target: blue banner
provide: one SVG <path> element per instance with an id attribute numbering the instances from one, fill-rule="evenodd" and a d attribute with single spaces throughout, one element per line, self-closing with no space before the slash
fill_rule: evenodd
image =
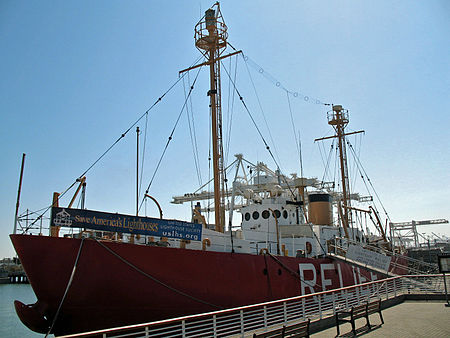
<path id="1" fill-rule="evenodd" d="M 94 229 L 92 230 L 115 232 L 135 234 L 200 241 L 202 232 L 202 225 L 183 221 L 152 218 L 101 212 L 83 209 L 77 209 L 53 207 L 51 215 L 51 225 L 65 227 Z"/>

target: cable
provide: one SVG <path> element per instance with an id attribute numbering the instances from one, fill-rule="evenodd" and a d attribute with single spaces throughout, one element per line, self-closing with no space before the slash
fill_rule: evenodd
<path id="1" fill-rule="evenodd" d="M 83 177 L 88 172 L 113 148 L 120 140 L 124 138 L 129 131 L 145 116 L 168 94 L 181 80 L 186 75 L 184 74 L 176 80 L 153 104 L 150 108 L 149 108 L 123 133 L 121 135 L 106 151 L 85 170 L 67 189 L 58 196 L 58 201 L 77 183 L 79 179 Z M 34 220 L 27 229 L 28 229 L 44 216 L 53 205 L 53 204 L 38 210 L 40 211 L 44 210 L 43 213 Z M 203 57 L 199 57 L 194 63 L 194 65 L 198 63 Z"/>
<path id="2" fill-rule="evenodd" d="M 148 194 L 149 190 L 158 170 L 163 158 L 172 139 L 174 133 L 178 124 L 182 114 L 187 104 L 189 98 L 193 90 L 199 74 L 202 68 L 201 66 L 198 71 L 195 79 L 191 87 L 187 97 L 177 118 L 177 119 L 166 144 L 159 160 L 156 167 L 149 184 L 144 194 Z M 145 196 L 142 200 L 138 210 L 140 210 L 145 199 Z"/>
<path id="3" fill-rule="evenodd" d="M 142 156 L 141 171 L 140 170 L 141 175 L 139 185 L 138 195 L 140 195 L 141 190 L 142 186 L 143 174 L 144 168 L 144 164 L 146 148 L 147 135 L 148 125 L 148 113 L 146 116 L 144 134 L 144 143 L 142 152 Z"/>
<path id="4" fill-rule="evenodd" d="M 195 136 L 194 123 L 193 119 L 194 113 L 193 115 L 192 101 L 190 96 L 189 100 L 191 108 L 191 114 L 189 112 L 189 105 L 186 106 L 186 114 L 188 122 L 189 132 L 192 148 L 194 160 L 195 167 L 197 176 L 198 182 L 201 186 L 202 183 L 201 174 L 199 166 L 198 149 Z M 185 84 L 184 79 L 183 82 L 183 89 L 185 97 L 186 100 L 187 98 Z M 192 113 L 192 127 L 191 124 L 191 115 Z M 189 87 L 191 87 L 190 82 L 189 80 Z M 189 79 L 189 74 L 188 77 Z"/>
<path id="5" fill-rule="evenodd" d="M 234 82 L 232 82 L 235 90 L 240 100 L 244 107 L 252 122 L 256 129 L 266 148 L 273 160 L 276 165 L 278 170 L 280 170 L 280 166 L 274 156 L 260 129 L 256 123 L 252 115 L 243 98 L 236 86 Z M 290 192 L 294 198 L 295 199 L 296 199 L 296 195 L 295 195 L 286 178 L 284 175 L 280 175 L 284 180 Z M 231 79 L 230 75 L 225 68 L 225 70 L 230 79 Z"/>
<path id="6" fill-rule="evenodd" d="M 269 73 L 267 72 L 260 66 L 246 55 L 242 54 L 243 57 L 245 62 L 248 63 L 263 76 L 277 87 L 284 90 L 294 97 L 295 98 L 302 98 L 304 102 L 308 103 L 326 105 L 330 105 L 327 103 L 325 103 L 318 99 L 301 93 L 300 92 L 296 92 L 289 90 L 279 81 Z"/>
<path id="7" fill-rule="evenodd" d="M 107 246 L 102 243 L 102 242 L 95 239 L 96 242 L 105 249 L 121 261 L 135 270 L 146 277 L 174 292 L 186 297 L 190 299 L 198 302 L 218 309 L 222 309 L 222 307 L 213 304 L 190 295 L 173 287 L 172 287 L 143 271 L 133 264 L 122 257 L 114 251 Z"/>
<path id="8" fill-rule="evenodd" d="M 266 253 L 273 259 L 282 267 L 287 270 L 290 274 L 297 278 L 302 282 L 311 287 L 319 287 L 323 292 L 323 287 L 320 285 L 316 283 L 314 284 L 308 282 L 310 281 L 307 281 L 301 278 L 299 273 L 291 269 L 285 265 L 275 256 L 269 252 Z"/>
<path id="9" fill-rule="evenodd" d="M 248 67 L 247 63 L 245 63 L 246 65 L 247 71 L 249 75 L 255 95 L 257 99 L 258 104 L 262 115 L 267 129 L 269 134 L 270 139 L 273 145 L 274 145 L 275 155 L 276 155 L 279 162 L 281 162 L 279 158 L 277 149 L 276 148 L 275 143 L 274 141 L 268 125 L 262 105 L 254 83 L 253 79 L 249 70 Z"/>
<path id="10" fill-rule="evenodd" d="M 63 296 L 57 310 L 52 322 L 52 323 L 46 335 L 45 334 L 45 338 L 50 334 L 53 329 L 55 323 L 59 314 L 63 303 L 67 295 L 69 289 L 72 283 L 76 270 L 77 266 L 81 253 L 84 241 L 84 238 L 82 238 L 81 241 L 76 259 L 73 267 L 72 272 L 67 285 Z"/>

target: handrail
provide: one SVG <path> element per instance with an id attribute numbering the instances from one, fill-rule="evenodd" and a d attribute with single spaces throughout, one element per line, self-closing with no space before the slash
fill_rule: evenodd
<path id="1" fill-rule="evenodd" d="M 369 300 L 394 298 L 406 294 L 434 293 L 440 295 L 444 294 L 443 276 L 439 274 L 432 274 L 428 275 L 407 275 L 388 278 L 356 285 L 278 300 L 228 309 L 134 325 L 64 336 L 65 338 L 74 337 L 90 337 L 94 336 L 111 337 L 123 337 L 134 336 L 139 331 L 147 337 L 169 337 L 169 332 L 178 337 L 184 337 L 195 332 L 206 337 L 216 337 L 231 334 L 243 336 L 245 332 L 252 332 L 256 330 L 265 330 L 274 325 L 282 325 L 288 322 L 293 322 L 306 319 L 320 319 L 332 316 L 338 309 L 351 307 Z"/>
<path id="2" fill-rule="evenodd" d="M 437 264 L 429 263 L 418 260 L 404 255 L 400 255 L 384 249 L 365 243 L 358 242 L 351 239 L 337 237 L 334 239 L 334 243 L 330 246 L 345 253 L 349 244 L 358 245 L 366 249 L 392 257 L 391 267 L 403 269 L 409 273 L 433 273 L 438 272 L 438 268 Z M 402 264 L 397 261 L 399 260 L 407 263 L 406 264 Z M 340 245 L 337 243 L 340 242 Z"/>

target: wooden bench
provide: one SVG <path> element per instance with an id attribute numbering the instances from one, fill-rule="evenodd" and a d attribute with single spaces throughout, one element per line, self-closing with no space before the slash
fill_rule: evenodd
<path id="1" fill-rule="evenodd" d="M 380 317 L 381 323 L 384 324 L 384 322 L 381 311 L 381 300 L 379 300 L 367 304 L 367 323 L 370 330 L 371 328 L 371 326 L 368 317 L 369 319 L 369 315 L 372 314 L 378 313 Z"/>
<path id="2" fill-rule="evenodd" d="M 339 337 L 340 333 L 339 324 L 349 322 L 352 326 L 352 331 L 355 336 L 356 334 L 355 321 L 360 318 L 366 318 L 366 324 L 370 330 L 371 328 L 369 317 L 370 314 L 379 313 L 382 324 L 385 324 L 381 312 L 381 300 L 355 306 L 354 306 L 348 311 L 340 311 L 336 312 L 335 319 L 336 317 L 337 334 Z"/>
<path id="3" fill-rule="evenodd" d="M 309 331 L 310 321 L 308 318 L 308 320 L 298 323 L 290 325 L 284 325 L 283 327 L 269 331 L 253 335 L 253 338 L 291 338 L 310 337 Z"/>
<path id="4" fill-rule="evenodd" d="M 307 320 L 296 324 L 293 324 L 285 327 L 284 335 L 282 337 L 296 338 L 305 337 L 310 337 L 309 329 L 310 325 L 310 319 Z"/>

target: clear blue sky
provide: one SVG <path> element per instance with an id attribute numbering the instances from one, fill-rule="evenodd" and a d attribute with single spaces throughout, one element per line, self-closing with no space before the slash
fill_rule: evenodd
<path id="1" fill-rule="evenodd" d="M 229 43 L 240 49 L 288 88 L 323 101 L 342 105 L 350 110 L 350 129 L 367 131 L 362 139 L 361 159 L 393 222 L 437 218 L 449 218 L 450 187 L 449 118 L 450 76 L 450 1 L 440 1 L 342 1 L 223 1 L 220 6 L 229 30 Z M 20 210 L 36 210 L 51 204 L 52 191 L 63 191 L 177 79 L 179 70 L 189 66 L 200 54 L 194 47 L 193 28 L 212 1 L 18 1 L 2 0 L 0 4 L 0 120 L 1 124 L 0 257 L 13 256 L 13 250 L 7 235 L 12 232 L 21 157 L 23 151 L 27 154 Z M 112 212 L 133 213 L 135 206 L 135 134 L 133 130 L 88 174 L 87 208 Z M 170 205 L 171 196 L 193 191 L 197 183 L 186 116 L 183 116 L 150 193 L 159 200 L 167 218 L 189 218 L 189 207 Z M 298 161 L 285 93 L 250 67 L 261 102 L 283 170 L 287 174 L 298 171 Z M 306 102 L 299 97 L 290 99 L 296 128 L 302 135 L 305 176 L 322 178 L 323 164 L 314 138 L 329 135 L 332 131 L 326 122 L 327 107 Z M 148 183 L 157 161 L 184 100 L 183 87 L 178 85 L 150 114 L 144 177 L 144 186 Z M 236 101 L 229 155 L 240 152 L 253 162 L 261 160 L 275 167 L 242 108 Z M 206 97 L 207 72 L 202 71 L 193 94 L 193 103 L 203 174 L 207 178 L 208 116 Z M 237 84 L 267 139 L 270 140 L 243 61 L 239 58 Z M 450 235 L 450 225 L 420 227 L 419 232 Z M 148 215 L 157 216 L 156 210 L 149 204 Z M 227 91 L 229 81 L 224 81 L 223 88 Z"/>

